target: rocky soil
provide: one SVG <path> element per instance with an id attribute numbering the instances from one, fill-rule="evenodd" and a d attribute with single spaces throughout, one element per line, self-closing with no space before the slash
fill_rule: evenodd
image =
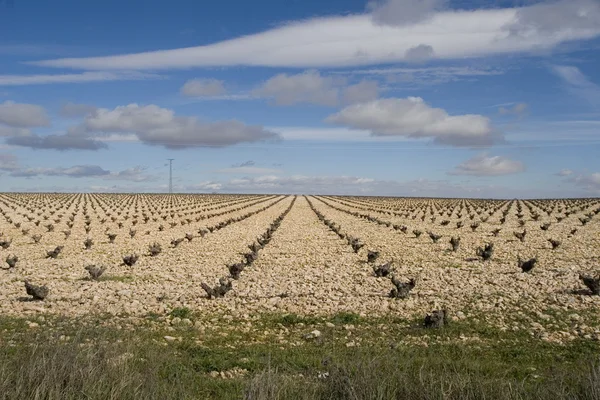
<path id="1" fill-rule="evenodd" d="M 251 245 L 292 203 L 294 196 L 154 195 L 102 195 L 0 194 L 0 240 L 10 244 L 0 248 L 0 313 L 10 315 L 34 315 L 45 313 L 72 316 L 100 313 L 138 317 L 153 313 L 164 315 L 178 306 L 209 315 L 223 313 L 241 318 L 269 311 L 305 315 L 327 315 L 343 311 L 366 315 L 391 315 L 409 318 L 421 317 L 433 310 L 446 308 L 454 319 L 477 318 L 505 329 L 526 329 L 543 339 L 558 341 L 576 337 L 600 340 L 600 296 L 592 296 L 579 279 L 579 272 L 600 274 L 600 203 L 599 199 L 530 201 L 452 200 L 299 196 L 268 243 L 258 252 L 258 257 L 240 275 L 224 298 L 208 299 L 200 285 L 203 281 L 213 285 L 228 274 L 227 264 L 242 262 Z M 393 286 L 389 277 L 376 277 L 372 267 L 392 260 L 395 278 L 408 282 L 413 277 L 417 283 L 406 300 L 387 296 Z M 24 280 L 50 289 L 44 301 L 32 301 L 25 291 Z M 107 268 L 99 280 L 92 280 L 84 267 L 91 264 Z M 494 243 L 493 257 L 485 261 L 476 255 L 476 248 Z M 535 269 L 524 274 L 516 262 L 537 257 Z M 319 219 L 310 205 L 338 227 L 342 237 Z M 131 267 L 122 264 L 123 255 L 138 254 L 139 260 Z M 358 238 L 364 246 L 355 252 L 346 237 Z M 163 251 L 151 257 L 148 247 L 156 242 Z M 367 263 L 368 250 L 380 252 L 374 263 Z M 47 257 L 47 251 L 64 246 L 56 258 Z M 457 252 L 449 243 L 451 237 L 461 237 Z M 4 260 L 15 255 L 18 259 L 13 269 Z M 87 251 L 83 243 L 88 237 L 95 243 Z M 528 231 L 523 242 L 513 234 Z M 435 244 L 428 232 L 442 236 Z M 548 239 L 561 242 L 554 250 Z M 37 244 L 32 237 L 37 234 L 42 236 Z M 117 234 L 110 244 L 109 233 Z M 423 231 L 418 238 L 412 231 Z"/>

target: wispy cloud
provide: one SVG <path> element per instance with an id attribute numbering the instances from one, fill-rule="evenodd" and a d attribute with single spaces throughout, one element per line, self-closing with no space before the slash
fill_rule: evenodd
<path id="1" fill-rule="evenodd" d="M 31 168 L 14 168 L 10 171 L 10 175 L 16 177 L 23 177 L 30 178 L 44 176 L 60 176 L 74 178 L 96 178 L 106 180 L 119 180 L 137 182 L 155 181 L 157 177 L 146 173 L 146 168 L 138 166 L 120 171 L 116 171 L 112 172 L 97 165 L 76 165 L 71 167 Z M 3 160 L 0 157 L 0 162 Z"/>
<path id="2" fill-rule="evenodd" d="M 568 91 L 574 95 L 582 98 L 596 106 L 600 106 L 600 86 L 597 84 L 591 81 L 575 66 L 563 66 L 555 65 L 550 68 L 556 75 L 560 77 L 565 84 Z"/>
<path id="3" fill-rule="evenodd" d="M 76 150 L 91 150 L 93 151 L 107 148 L 108 147 L 105 143 L 89 138 L 65 134 L 55 135 L 57 134 L 45 135 L 40 135 L 32 134 L 25 136 L 14 136 L 6 138 L 6 143 L 13 146 L 28 147 L 34 149 L 59 150 L 59 151 Z"/>
<path id="4" fill-rule="evenodd" d="M 157 74 L 145 73 L 136 71 L 122 72 L 115 72 L 89 71 L 89 72 L 66 74 L 49 74 L 27 75 L 0 75 L 0 86 L 17 86 L 30 85 L 53 84 L 76 83 L 85 83 L 111 81 L 138 80 L 161 79 L 165 77 Z"/>
<path id="5" fill-rule="evenodd" d="M 282 171 L 278 169 L 261 167 L 256 166 L 256 162 L 252 160 L 249 160 L 244 162 L 236 164 L 231 165 L 231 167 L 217 170 L 215 172 L 219 173 L 234 174 L 238 174 L 242 175 L 246 174 L 250 175 L 265 174 L 276 174 Z"/>
<path id="6" fill-rule="evenodd" d="M 509 198 L 520 197 L 531 197 L 531 193 L 528 189 L 522 190 L 513 190 L 509 188 L 496 185 L 477 185 L 451 182 L 447 180 L 435 180 L 421 178 L 403 181 L 374 179 L 369 177 L 361 176 L 296 175 L 288 176 L 261 175 L 261 176 L 238 178 L 222 181 L 205 181 L 194 184 L 180 186 L 176 189 L 186 192 L 193 191 L 210 192 L 215 191 L 227 193 L 270 193 L 303 194 L 375 195 L 392 196 L 457 197 Z M 540 192 L 536 194 L 545 197 L 556 197 L 560 195 L 556 191 Z"/>
<path id="7" fill-rule="evenodd" d="M 66 168 L 61 167 L 49 168 L 26 168 L 17 170 L 12 172 L 10 176 L 21 177 L 50 176 L 63 176 L 79 178 L 88 177 L 95 177 L 109 175 L 110 171 L 105 170 L 97 165 L 79 165 Z"/>
<path id="8" fill-rule="evenodd" d="M 216 101 L 241 101 L 256 100 L 260 98 L 248 93 L 232 93 L 230 94 L 226 94 L 210 96 L 201 96 L 191 97 L 187 96 L 174 100 L 172 100 L 170 104 L 181 105 L 198 103 Z"/>
<path id="9" fill-rule="evenodd" d="M 99 142 L 140 142 L 140 140 L 137 135 L 133 134 L 122 134 L 112 133 L 114 134 L 110 134 L 103 136 L 98 136 L 94 138 Z"/>
<path id="10" fill-rule="evenodd" d="M 252 160 L 247 160 L 249 161 L 241 162 L 243 163 L 233 164 L 231 167 L 235 168 L 240 167 L 256 166 L 256 162 Z"/>
<path id="11" fill-rule="evenodd" d="M 597 3 L 591 0 L 560 0 L 543 9 L 533 6 L 514 8 L 435 12 L 423 21 L 400 26 L 381 25 L 374 21 L 371 14 L 318 18 L 291 23 L 263 32 L 203 46 L 101 57 L 65 58 L 32 62 L 39 66 L 96 70 L 158 70 L 162 69 L 219 66 L 255 66 L 308 68 L 361 66 L 410 61 L 410 50 L 422 46 L 429 46 L 433 59 L 460 59 L 495 55 L 538 52 L 542 49 L 551 49 L 558 45 L 569 41 L 590 39 L 600 35 L 600 22 Z"/>
<path id="12" fill-rule="evenodd" d="M 390 83 L 396 83 L 406 85 L 421 85 L 426 86 L 458 81 L 475 79 L 476 77 L 501 75 L 505 73 L 503 69 L 488 67 L 456 66 L 439 66 L 435 67 L 427 67 L 411 68 L 401 67 L 379 68 L 372 68 L 353 70 L 344 70 L 334 71 L 333 74 L 354 75 L 361 75 L 382 76 Z"/>
<path id="13" fill-rule="evenodd" d="M 239 175 L 250 174 L 252 175 L 257 174 L 276 174 L 282 171 L 278 169 L 259 167 L 251 166 L 241 166 L 239 167 L 233 167 L 216 170 L 215 172 L 219 173 L 234 174 L 241 174 Z"/>

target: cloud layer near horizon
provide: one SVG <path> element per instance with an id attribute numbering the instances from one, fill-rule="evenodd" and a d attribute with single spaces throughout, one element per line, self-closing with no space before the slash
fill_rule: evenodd
<path id="1" fill-rule="evenodd" d="M 113 171 L 107 170 L 97 165 L 76 165 L 69 167 L 54 167 L 50 168 L 46 167 L 27 167 L 21 166 L 16 156 L 5 153 L 0 153 L 0 171 L 8 172 L 8 175 L 13 177 L 30 178 L 46 176 L 56 176 L 74 178 L 97 178 L 105 180 L 118 180 L 136 182 L 147 182 L 156 180 L 157 177 L 146 173 L 146 168 L 138 166 L 120 171 Z"/>

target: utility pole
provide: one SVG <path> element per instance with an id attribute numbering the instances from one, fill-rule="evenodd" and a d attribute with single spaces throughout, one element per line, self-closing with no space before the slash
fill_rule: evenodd
<path id="1" fill-rule="evenodd" d="M 172 183 L 172 161 L 175 159 L 168 159 L 169 163 L 169 194 L 172 194 L 173 190 Z"/>

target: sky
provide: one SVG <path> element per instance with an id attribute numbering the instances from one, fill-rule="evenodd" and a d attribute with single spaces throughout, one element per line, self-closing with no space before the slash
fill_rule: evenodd
<path id="1" fill-rule="evenodd" d="M 201 2 L 189 0 L 158 1 L 0 0 L 0 191 L 101 192 L 169 192 L 169 159 L 173 159 L 173 191 L 193 193 L 269 193 L 436 197 L 515 198 L 599 197 L 600 193 L 600 0 L 517 1 L 505 0 L 274 0 Z"/>

